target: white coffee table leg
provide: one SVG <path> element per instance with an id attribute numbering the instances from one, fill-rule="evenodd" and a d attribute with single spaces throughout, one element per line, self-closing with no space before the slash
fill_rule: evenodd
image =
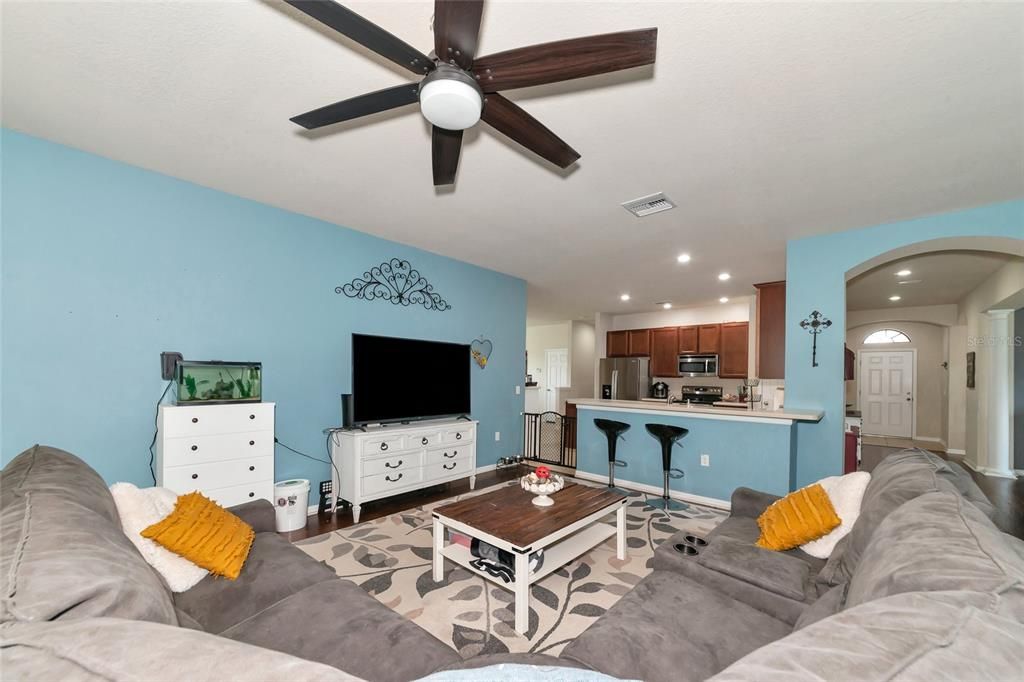
<path id="1" fill-rule="evenodd" d="M 616 550 L 618 559 L 621 560 L 625 559 L 626 535 L 626 526 L 625 522 L 626 512 L 626 505 L 621 505 L 616 512 L 616 531 L 617 545 Z"/>
<path id="2" fill-rule="evenodd" d="M 433 581 L 438 582 L 443 581 L 443 571 L 444 557 L 442 553 L 444 542 L 444 527 L 440 520 L 436 516 L 433 520 Z"/>
<path id="3" fill-rule="evenodd" d="M 524 633 L 528 630 L 529 620 L 529 600 L 530 592 L 529 553 L 515 553 L 515 581 L 514 585 L 515 599 L 515 630 L 520 633 Z"/>

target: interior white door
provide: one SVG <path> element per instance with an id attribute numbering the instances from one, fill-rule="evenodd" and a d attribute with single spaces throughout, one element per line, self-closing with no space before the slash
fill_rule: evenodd
<path id="1" fill-rule="evenodd" d="M 915 371 L 913 350 L 894 351 L 861 351 L 859 383 L 860 403 L 863 421 L 864 434 L 911 438 L 913 434 L 914 382 Z"/>
<path id="2" fill-rule="evenodd" d="M 558 389 L 568 385 L 568 349 L 545 349 L 545 356 L 546 366 L 544 387 L 545 411 L 558 411 Z"/>

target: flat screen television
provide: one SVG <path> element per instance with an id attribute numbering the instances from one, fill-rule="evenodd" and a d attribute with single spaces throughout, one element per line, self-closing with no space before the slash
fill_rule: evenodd
<path id="1" fill-rule="evenodd" d="M 357 425 L 407 421 L 463 415 L 471 412 L 470 374 L 471 366 L 469 345 L 443 342 L 352 334 L 352 422 Z"/>

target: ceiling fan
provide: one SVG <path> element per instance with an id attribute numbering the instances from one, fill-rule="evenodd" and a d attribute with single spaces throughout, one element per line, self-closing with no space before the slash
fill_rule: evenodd
<path id="1" fill-rule="evenodd" d="M 420 82 L 396 86 L 333 103 L 289 119 L 309 130 L 419 102 L 422 114 L 432 125 L 433 182 L 435 186 L 454 184 L 462 145 L 463 131 L 481 120 L 543 158 L 565 169 L 581 156 L 546 127 L 498 91 L 558 82 L 650 64 L 655 62 L 657 33 L 656 27 L 557 41 L 476 57 L 483 0 L 435 0 L 433 29 L 435 38 L 433 57 L 422 53 L 390 33 L 332 0 L 285 0 L 300 11 L 423 78 Z"/>

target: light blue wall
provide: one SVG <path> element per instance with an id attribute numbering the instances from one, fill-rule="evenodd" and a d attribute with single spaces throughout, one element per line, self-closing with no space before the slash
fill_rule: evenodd
<path id="1" fill-rule="evenodd" d="M 186 358 L 259 360 L 264 363 L 264 399 L 277 403 L 277 435 L 284 443 L 318 457 L 326 457 L 322 429 L 340 423 L 339 394 L 350 390 L 350 334 L 357 332 L 468 343 L 481 334 L 493 341 L 495 351 L 485 370 L 472 367 L 472 415 L 480 420 L 479 467 L 521 451 L 523 398 L 514 391 L 523 380 L 526 293 L 525 281 L 13 132 L 2 131 L 2 337 L 3 381 L 0 389 L 3 463 L 37 441 L 64 448 L 86 459 L 108 480 L 150 484 L 148 447 L 153 434 L 154 409 L 164 385 L 159 376 L 159 352 L 180 350 Z M 453 306 L 447 313 L 348 299 L 334 289 L 392 256 L 410 260 Z M 316 483 L 329 477 L 329 466 L 277 449 L 276 478 L 305 477 Z M 395 386 L 396 400 L 407 391 L 432 391 L 434 386 Z"/>
<path id="2" fill-rule="evenodd" d="M 793 409 L 823 409 L 826 415 L 818 424 L 800 423 L 797 429 L 797 485 L 802 486 L 826 476 L 841 473 L 845 406 L 843 371 L 844 331 L 846 327 L 846 271 L 875 257 L 895 249 L 930 240 L 968 236 L 1024 239 L 1024 201 L 1015 201 L 902 222 L 790 241 L 787 249 L 786 351 L 786 407 Z M 798 325 L 813 310 L 818 310 L 833 322 L 832 327 L 820 334 L 818 341 L 818 367 L 811 367 L 812 337 Z"/>
<path id="3" fill-rule="evenodd" d="M 670 480 L 671 490 L 727 501 L 736 487 L 745 486 L 776 494 L 789 492 L 794 427 L 788 424 L 767 424 L 598 410 L 579 405 L 577 440 L 577 468 L 581 471 L 608 476 L 608 439 L 594 424 L 594 418 L 612 419 L 630 424 L 630 428 L 617 443 L 616 458 L 627 463 L 628 467 L 616 469 L 616 479 L 651 485 L 660 489 L 663 485 L 662 462 L 660 442 L 646 431 L 645 423 L 663 423 L 687 428 L 689 432 L 673 450 L 672 466 L 684 470 L 684 478 Z M 709 455 L 710 467 L 700 467 L 700 456 L 703 452 Z"/>

